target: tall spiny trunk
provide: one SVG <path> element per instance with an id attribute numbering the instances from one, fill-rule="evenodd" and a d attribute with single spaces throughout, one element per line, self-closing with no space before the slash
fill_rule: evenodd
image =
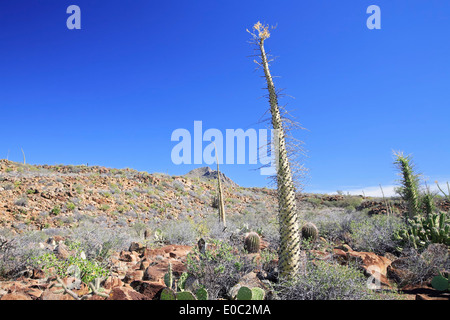
<path id="1" fill-rule="evenodd" d="M 222 188 L 221 181 L 219 166 L 219 162 L 217 153 L 217 149 L 215 143 L 213 142 L 215 150 L 216 161 L 217 165 L 217 171 L 218 187 L 218 191 L 219 209 L 218 207 L 219 215 L 219 221 L 223 226 L 225 231 L 226 225 L 226 221 L 224 205 L 223 194 Z"/>
<path id="2" fill-rule="evenodd" d="M 278 104 L 278 98 L 270 71 L 268 62 L 264 47 L 264 43 L 265 37 L 259 38 L 259 47 L 266 81 L 269 94 L 270 109 L 272 117 L 272 125 L 278 134 L 275 135 L 276 143 L 278 147 L 277 162 L 277 183 L 279 207 L 280 240 L 279 257 L 279 271 L 282 278 L 288 279 L 295 275 L 299 267 L 299 258 L 300 248 L 299 229 L 294 185 L 288 156 L 286 146 L 285 132 Z"/>

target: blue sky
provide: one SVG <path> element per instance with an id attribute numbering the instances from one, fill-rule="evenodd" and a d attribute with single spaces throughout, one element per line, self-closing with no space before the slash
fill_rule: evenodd
<path id="1" fill-rule="evenodd" d="M 268 107 L 266 99 L 262 99 L 264 83 L 250 56 L 253 52 L 246 29 L 259 21 L 278 26 L 266 42 L 266 49 L 279 58 L 271 65 L 277 86 L 293 97 L 280 100 L 308 131 L 297 132 L 296 137 L 304 141 L 309 157 L 304 164 L 311 171 L 304 191 L 368 190 L 381 184 L 387 187 L 395 185 L 396 174 L 391 150 L 402 150 L 413 155 L 417 168 L 433 181 L 450 180 L 448 164 L 450 127 L 450 43 L 447 38 L 450 28 L 450 1 L 379 0 L 325 1 L 130 1 L 54 0 L 38 1 L 6 0 L 0 4 L 0 117 L 1 123 L 0 158 L 22 161 L 21 147 L 25 151 L 28 164 L 85 164 L 121 168 L 128 167 L 143 171 L 183 174 L 200 165 L 173 165 L 170 152 L 177 143 L 171 141 L 171 133 L 178 128 L 193 130 L 194 120 L 202 120 L 204 129 L 264 128 L 258 122 Z M 268 181 L 256 171 L 257 165 L 223 165 L 222 170 L 239 184 L 245 186 L 266 186 Z M 81 8 L 81 30 L 68 30 L 66 8 L 73 3 Z M 373 3 L 381 8 L 381 30 L 368 30 L 366 8 Z"/>

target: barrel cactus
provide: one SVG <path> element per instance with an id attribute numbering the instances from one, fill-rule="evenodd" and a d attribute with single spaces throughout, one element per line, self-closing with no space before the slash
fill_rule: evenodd
<path id="1" fill-rule="evenodd" d="M 318 236 L 318 230 L 316 226 L 312 223 L 309 222 L 305 224 L 301 229 L 302 238 L 305 240 L 311 241 L 314 242 L 317 240 Z"/>
<path id="2" fill-rule="evenodd" d="M 250 253 L 255 253 L 259 252 L 260 248 L 260 239 L 259 235 L 255 232 L 251 232 L 247 234 L 244 240 L 244 249 Z"/>

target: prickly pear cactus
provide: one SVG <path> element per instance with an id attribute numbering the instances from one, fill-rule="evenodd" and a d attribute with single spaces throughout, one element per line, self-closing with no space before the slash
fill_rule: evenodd
<path id="1" fill-rule="evenodd" d="M 301 229 L 302 238 L 306 240 L 314 242 L 317 240 L 318 236 L 318 230 L 316 226 L 312 223 L 309 222 L 305 224 Z"/>
<path id="2" fill-rule="evenodd" d="M 163 289 L 161 293 L 160 300 L 176 300 L 176 293 L 171 289 L 166 287 L 166 288 Z"/>
<path id="3" fill-rule="evenodd" d="M 184 291 L 176 293 L 176 300 L 197 300 L 196 298 L 191 292 L 187 291 Z"/>
<path id="4" fill-rule="evenodd" d="M 250 253 L 255 253 L 259 252 L 260 248 L 260 239 L 259 235 L 255 232 L 251 232 L 247 234 L 244 240 L 244 248 Z"/>
<path id="5" fill-rule="evenodd" d="M 252 300 L 264 300 L 265 296 L 265 291 L 263 289 L 256 287 L 251 289 L 252 293 Z"/>
<path id="6" fill-rule="evenodd" d="M 237 296 L 236 297 L 237 300 L 252 300 L 252 291 L 250 288 L 243 286 L 239 289 Z"/>
<path id="7" fill-rule="evenodd" d="M 199 288 L 196 292 L 196 296 L 198 300 L 208 300 L 208 294 L 207 290 L 203 288 Z"/>
<path id="8" fill-rule="evenodd" d="M 444 277 L 443 275 L 440 275 L 436 276 L 432 279 L 431 284 L 433 288 L 439 291 L 446 291 L 450 290 L 450 286 L 449 279 Z"/>

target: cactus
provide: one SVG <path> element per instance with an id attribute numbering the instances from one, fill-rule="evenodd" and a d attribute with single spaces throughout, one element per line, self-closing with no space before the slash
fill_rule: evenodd
<path id="1" fill-rule="evenodd" d="M 244 240 L 244 248 L 250 253 L 255 253 L 259 252 L 260 248 L 260 238 L 258 234 L 254 232 L 251 232 L 247 234 Z"/>
<path id="2" fill-rule="evenodd" d="M 237 300 L 252 300 L 252 291 L 250 288 L 243 286 L 238 290 L 237 297 L 236 295 Z"/>
<path id="3" fill-rule="evenodd" d="M 168 266 L 168 271 L 164 276 L 164 281 L 166 285 L 168 288 L 172 288 L 173 286 L 173 279 L 172 266 L 170 262 Z"/>
<path id="4" fill-rule="evenodd" d="M 440 186 L 438 182 L 439 181 L 435 181 L 436 184 L 438 188 L 445 197 L 446 198 L 450 201 L 450 186 L 449 182 L 445 183 L 447 184 L 448 193 L 447 193 L 444 191 L 443 190 Z"/>
<path id="5" fill-rule="evenodd" d="M 287 147 L 286 134 L 278 102 L 278 96 L 269 68 L 269 64 L 264 46 L 264 41 L 270 37 L 268 26 L 264 26 L 259 22 L 253 26 L 253 32 L 248 31 L 253 37 L 254 42 L 257 46 L 260 52 L 261 62 L 259 64 L 263 68 L 269 94 L 269 99 L 272 124 L 275 133 L 273 141 L 275 146 L 276 161 L 278 202 L 279 210 L 278 208 L 280 235 L 279 260 L 279 267 L 280 277 L 287 279 L 292 279 L 299 269 L 300 253 L 300 242 L 298 230 L 298 221 L 295 190 Z"/>
<path id="6" fill-rule="evenodd" d="M 90 292 L 87 294 L 80 296 L 78 294 L 71 290 L 70 286 L 66 285 L 59 277 L 56 277 L 56 279 L 57 283 L 51 285 L 50 288 L 55 287 L 60 287 L 61 289 L 53 291 L 53 292 L 57 294 L 61 293 L 63 294 L 67 294 L 76 300 L 86 300 L 91 297 L 95 295 L 105 298 L 109 298 L 109 295 L 105 293 L 105 289 L 100 286 L 101 282 L 105 279 L 103 278 L 97 278 L 92 282 L 89 283 Z"/>
<path id="7" fill-rule="evenodd" d="M 177 283 L 178 290 L 179 288 L 182 292 L 183 291 L 185 290 L 185 286 L 187 278 L 189 277 L 189 274 L 185 272 L 184 271 L 178 280 Z"/>
<path id="8" fill-rule="evenodd" d="M 239 288 L 236 298 L 238 300 L 264 300 L 265 296 L 265 291 L 262 289 L 257 287 L 253 288 L 245 287 L 247 286 L 243 286 Z"/>
<path id="9" fill-rule="evenodd" d="M 175 292 L 175 290 L 165 287 L 161 292 L 160 300 L 198 300 L 207 300 L 208 294 L 206 290 L 204 289 L 199 289 L 195 296 L 192 292 L 188 291 Z"/>
<path id="10" fill-rule="evenodd" d="M 396 158 L 394 163 L 398 168 L 401 172 L 402 179 L 400 180 L 402 186 L 396 190 L 406 202 L 408 210 L 408 218 L 412 218 L 418 215 L 420 210 L 419 197 L 419 175 L 414 172 L 411 156 L 405 156 L 400 152 L 395 152 L 394 155 Z"/>
<path id="11" fill-rule="evenodd" d="M 214 146 L 217 166 L 217 170 L 218 190 L 218 195 L 217 204 L 219 217 L 219 221 L 222 225 L 224 229 L 223 230 L 227 229 L 226 228 L 226 218 L 225 213 L 222 187 L 219 167 L 219 163 L 216 145 L 214 144 L 216 143 L 212 142 Z"/>
<path id="12" fill-rule="evenodd" d="M 430 193 L 428 193 L 424 195 L 422 201 L 423 205 L 426 215 L 427 216 L 435 212 L 436 210 L 436 208 L 434 202 L 434 198 L 432 194 Z"/>
<path id="13" fill-rule="evenodd" d="M 176 300 L 176 295 L 175 291 L 170 288 L 166 287 L 161 291 L 160 300 Z"/>
<path id="14" fill-rule="evenodd" d="M 443 212 L 439 213 L 432 213 L 425 217 L 417 216 L 414 218 L 409 220 L 409 225 L 406 227 L 394 233 L 394 240 L 399 241 L 402 245 L 409 244 L 414 248 L 424 247 L 431 243 L 440 243 L 450 245 L 450 220 L 447 213 Z M 396 248 L 401 252 L 402 248 Z"/>
<path id="15" fill-rule="evenodd" d="M 305 224 L 301 229 L 302 238 L 306 240 L 314 242 L 317 240 L 318 236 L 318 230 L 316 226 L 312 223 L 309 222 Z"/>
<path id="16" fill-rule="evenodd" d="M 256 287 L 251 289 L 252 293 L 252 300 L 264 300 L 265 296 L 265 291 L 263 289 Z"/>
<path id="17" fill-rule="evenodd" d="M 176 293 L 176 300 L 197 300 L 196 298 L 191 292 L 187 291 L 184 291 Z"/>
<path id="18" fill-rule="evenodd" d="M 450 286 L 449 279 L 440 274 L 441 275 L 436 276 L 432 279 L 431 284 L 433 288 L 439 291 L 446 291 L 450 290 Z"/>
<path id="19" fill-rule="evenodd" d="M 196 292 L 196 296 L 198 300 L 208 300 L 208 293 L 206 289 L 204 288 L 199 288 Z"/>

